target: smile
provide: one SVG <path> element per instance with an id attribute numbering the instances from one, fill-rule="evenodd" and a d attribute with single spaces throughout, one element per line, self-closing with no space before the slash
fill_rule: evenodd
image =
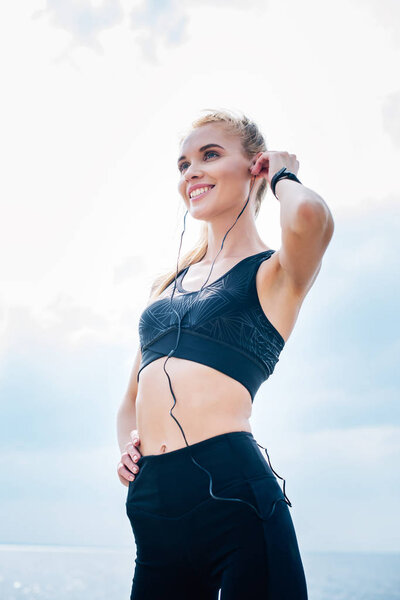
<path id="1" fill-rule="evenodd" d="M 210 192 L 216 186 L 213 186 L 201 193 L 196 193 L 197 189 L 194 193 L 195 195 L 190 196 L 191 201 L 192 200 L 196 200 L 200 199 Z"/>

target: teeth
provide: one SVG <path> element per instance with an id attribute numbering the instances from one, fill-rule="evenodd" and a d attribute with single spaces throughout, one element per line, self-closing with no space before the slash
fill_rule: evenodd
<path id="1" fill-rule="evenodd" d="M 192 192 L 191 191 L 190 198 L 195 197 L 199 195 L 205 191 L 209 191 L 207 190 L 212 189 L 213 186 L 208 186 L 206 187 L 198 188 Z"/>

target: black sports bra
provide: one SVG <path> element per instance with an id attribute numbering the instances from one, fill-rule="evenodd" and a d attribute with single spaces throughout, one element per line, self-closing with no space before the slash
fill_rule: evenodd
<path id="1" fill-rule="evenodd" d="M 237 263 L 221 277 L 204 287 L 201 293 L 185 291 L 182 285 L 182 280 L 189 267 L 182 270 L 176 280 L 176 289 L 171 303 L 178 314 L 182 315 L 180 341 L 172 356 L 201 363 L 222 372 L 243 384 L 249 391 L 252 402 L 259 387 L 273 372 L 285 343 L 284 339 L 265 315 L 259 301 L 256 286 L 256 275 L 261 262 L 269 258 L 276 251 L 269 249 L 247 257 Z M 159 298 L 145 308 L 140 317 L 139 330 L 142 358 L 137 378 L 142 370 L 151 362 L 163 356 L 167 356 L 176 343 L 178 326 L 176 314 L 170 307 L 171 300 L 169 295 Z M 174 285 L 175 280 L 165 289 L 163 294 Z"/>

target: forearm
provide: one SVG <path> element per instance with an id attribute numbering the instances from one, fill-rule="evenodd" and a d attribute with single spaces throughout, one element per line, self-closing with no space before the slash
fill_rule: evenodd
<path id="1" fill-rule="evenodd" d="M 282 230 L 289 230 L 296 231 L 300 233 L 314 224 L 317 228 L 324 227 L 328 227 L 333 218 L 329 208 L 321 196 L 312 190 L 301 184 L 295 181 L 287 179 L 279 179 L 275 188 L 276 196 L 280 203 L 280 222 Z"/>
<path id="2" fill-rule="evenodd" d="M 135 405 L 133 402 L 127 403 L 129 402 L 124 401 L 121 405 L 118 411 L 117 416 L 117 434 L 118 442 L 121 453 L 125 452 L 126 448 L 126 444 L 131 441 L 130 434 L 132 430 L 136 429 L 136 414 Z"/>

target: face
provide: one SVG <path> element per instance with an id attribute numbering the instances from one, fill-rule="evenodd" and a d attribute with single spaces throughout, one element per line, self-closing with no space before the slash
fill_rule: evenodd
<path id="1" fill-rule="evenodd" d="M 191 215 L 196 219 L 209 220 L 225 212 L 234 210 L 240 211 L 247 199 L 252 179 L 249 167 L 255 162 L 245 156 L 239 137 L 231 134 L 220 124 L 207 124 L 192 131 L 184 140 L 180 148 L 178 163 L 178 167 L 180 174 L 178 189 Z M 191 197 L 190 192 L 192 187 L 207 187 L 214 186 L 198 196 Z M 256 184 L 254 184 L 251 196 L 255 197 Z"/>

